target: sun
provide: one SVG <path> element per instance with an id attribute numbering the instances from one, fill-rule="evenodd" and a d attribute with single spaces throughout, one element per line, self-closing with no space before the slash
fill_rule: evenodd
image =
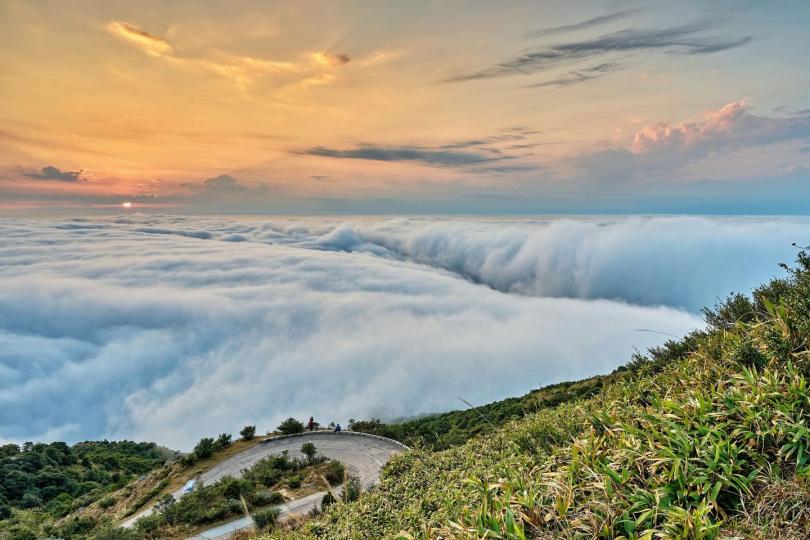
<path id="1" fill-rule="evenodd" d="M 121 205 L 124 208 L 131 208 L 132 204 L 132 202 L 126 201 L 124 202 L 122 202 Z"/>

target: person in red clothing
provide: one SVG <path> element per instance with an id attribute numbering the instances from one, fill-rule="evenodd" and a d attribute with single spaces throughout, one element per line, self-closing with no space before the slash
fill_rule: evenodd
<path id="1" fill-rule="evenodd" d="M 315 424 L 314 419 L 311 415 L 307 424 L 308 430 L 313 432 Z"/>

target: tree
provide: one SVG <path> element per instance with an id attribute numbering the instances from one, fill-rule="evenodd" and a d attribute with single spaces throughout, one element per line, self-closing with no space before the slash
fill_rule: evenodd
<path id="1" fill-rule="evenodd" d="M 247 425 L 239 432 L 243 440 L 247 441 L 251 440 L 255 437 L 256 427 L 255 425 Z"/>
<path id="2" fill-rule="evenodd" d="M 276 429 L 283 434 L 295 434 L 304 432 L 304 424 L 301 422 L 291 417 L 281 423 Z"/>
<path id="3" fill-rule="evenodd" d="M 311 442 L 307 442 L 302 445 L 300 452 L 306 455 L 309 463 L 313 463 L 317 452 L 315 445 Z"/>
<path id="4" fill-rule="evenodd" d="M 194 448 L 194 454 L 200 459 L 206 459 L 212 456 L 215 450 L 215 442 L 213 438 L 202 438 Z"/>
<path id="5" fill-rule="evenodd" d="M 221 433 L 218 437 L 215 443 L 216 450 L 221 450 L 227 447 L 231 444 L 232 440 L 232 435 L 225 433 Z"/>

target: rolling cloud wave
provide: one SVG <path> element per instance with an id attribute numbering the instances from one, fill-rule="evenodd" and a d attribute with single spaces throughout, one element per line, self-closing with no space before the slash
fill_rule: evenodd
<path id="1" fill-rule="evenodd" d="M 792 242 L 805 243 L 810 236 L 810 220 L 803 218 L 717 218 L 686 216 L 672 217 L 521 219 L 443 219 L 421 218 L 378 219 L 272 219 L 255 222 L 250 220 L 209 222 L 201 229 L 183 226 L 184 218 L 176 218 L 173 226 L 142 226 L 135 230 L 238 242 L 254 242 L 315 250 L 356 252 L 434 267 L 505 293 L 529 296 L 616 300 L 646 306 L 664 305 L 695 312 L 732 292 L 748 292 L 777 273 L 779 262 L 792 262 L 796 252 Z"/>
<path id="2" fill-rule="evenodd" d="M 458 396 L 479 403 L 521 393 L 538 385 L 608 371 L 627 360 L 632 351 L 662 342 L 662 335 L 635 332 L 642 327 L 680 335 L 701 324 L 677 299 L 684 295 L 693 302 L 722 295 L 727 287 L 746 288 L 775 273 L 775 262 L 793 257 L 786 240 L 806 238 L 809 226 L 802 221 L 774 220 L 754 226 L 751 221 L 674 218 L 599 220 L 435 220 L 191 218 L 135 215 L 106 220 L 80 221 L 0 220 L 0 439 L 12 441 L 125 437 L 154 440 L 185 449 L 200 437 L 255 423 L 267 430 L 289 415 L 345 422 L 349 417 L 410 415 L 459 407 Z"/>

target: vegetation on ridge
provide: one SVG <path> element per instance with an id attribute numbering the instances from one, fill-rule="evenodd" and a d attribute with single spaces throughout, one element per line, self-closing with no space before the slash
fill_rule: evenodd
<path id="1" fill-rule="evenodd" d="M 706 314 L 709 328 L 635 358 L 597 395 L 535 412 L 451 449 L 436 452 L 423 448 L 395 457 L 386 467 L 378 487 L 352 504 L 337 503 L 324 515 L 291 532 L 277 532 L 267 538 L 347 539 L 368 538 L 491 538 L 519 540 L 525 538 L 588 538 L 635 539 L 672 538 L 710 539 L 723 537 L 804 539 L 810 537 L 810 395 L 807 384 L 810 359 L 810 259 L 804 252 L 787 279 L 775 280 L 755 291 L 753 299 L 737 294 Z"/>
<path id="2" fill-rule="evenodd" d="M 12 444 L 0 446 L 0 521 L 9 518 L 15 509 L 28 509 L 45 513 L 58 518 L 95 501 L 107 504 L 111 493 L 122 487 L 135 477 L 161 466 L 172 452 L 159 448 L 155 443 L 118 442 L 100 441 L 96 442 L 84 442 L 71 446 L 61 442 L 45 443 L 25 443 L 22 447 Z"/>

